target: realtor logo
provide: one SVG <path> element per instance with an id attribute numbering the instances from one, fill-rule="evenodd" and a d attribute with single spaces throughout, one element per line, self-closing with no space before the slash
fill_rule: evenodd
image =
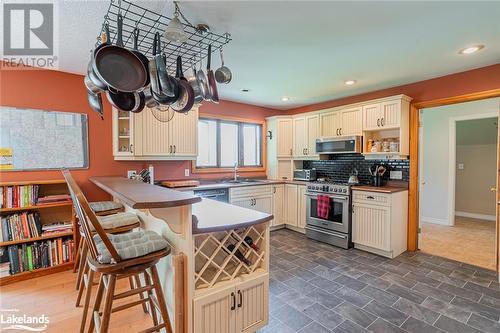
<path id="1" fill-rule="evenodd" d="M 9 4 L 4 4 L 4 55 L 53 55 L 53 50 L 54 28 L 53 3 L 27 3 L 19 4 L 11 3 Z"/>
<path id="2" fill-rule="evenodd" d="M 30 2 L 30 1 L 3 3 L 3 62 L 2 67 L 14 67 L 25 66 L 49 68 L 54 68 L 57 60 L 54 40 L 57 32 L 57 23 L 55 20 L 55 3 L 50 1 L 40 2 Z"/>

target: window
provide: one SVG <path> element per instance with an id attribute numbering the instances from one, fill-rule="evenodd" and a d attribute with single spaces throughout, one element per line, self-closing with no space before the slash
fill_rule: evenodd
<path id="1" fill-rule="evenodd" d="M 196 168 L 232 168 L 236 164 L 240 167 L 262 167 L 262 125 L 258 124 L 230 121 L 215 119 L 200 118 L 198 124 L 198 157 L 196 163 Z"/>

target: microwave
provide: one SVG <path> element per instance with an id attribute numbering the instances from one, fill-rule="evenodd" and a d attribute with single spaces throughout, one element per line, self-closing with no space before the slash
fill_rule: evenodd
<path id="1" fill-rule="evenodd" d="M 295 169 L 294 172 L 293 179 L 295 180 L 308 181 L 312 181 L 316 180 L 316 170 L 314 169 Z"/>
<path id="2" fill-rule="evenodd" d="M 362 153 L 362 136 L 347 136 L 345 137 L 332 137 L 317 139 L 316 142 L 316 152 L 319 154 L 331 154 L 354 153 Z"/>

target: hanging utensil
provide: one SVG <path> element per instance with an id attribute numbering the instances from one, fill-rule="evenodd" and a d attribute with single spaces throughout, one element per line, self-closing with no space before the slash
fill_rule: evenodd
<path id="1" fill-rule="evenodd" d="M 220 48 L 221 67 L 216 70 L 215 73 L 215 78 L 217 82 L 223 84 L 227 84 L 231 81 L 232 77 L 232 74 L 229 68 L 224 65 L 223 52 L 222 48 Z"/>
<path id="2" fill-rule="evenodd" d="M 141 61 L 146 69 L 148 74 L 146 80 L 145 86 L 149 85 L 150 81 L 149 72 L 149 61 L 147 57 L 142 53 L 139 51 L 138 46 L 138 42 L 140 30 L 137 26 L 134 28 L 133 35 L 134 47 L 132 51 Z"/>
<path id="3" fill-rule="evenodd" d="M 174 116 L 176 112 L 173 110 L 168 106 L 164 106 L 160 105 L 160 106 L 152 108 L 151 107 L 151 112 L 153 115 L 158 121 L 166 123 L 173 119 Z"/>
<path id="4" fill-rule="evenodd" d="M 174 97 L 176 92 L 171 82 L 167 73 L 166 74 L 166 69 L 160 73 L 159 68 L 166 63 L 164 63 L 164 57 L 158 52 L 162 49 L 159 47 L 160 37 L 159 33 L 157 32 L 154 37 L 152 50 L 153 54 L 153 58 L 149 61 L 149 67 L 151 87 L 151 95 L 158 103 L 162 104 L 167 105 L 173 102 L 178 98 Z M 178 87 L 177 92 L 178 94 Z"/>
<path id="5" fill-rule="evenodd" d="M 210 100 L 215 103 L 219 102 L 217 87 L 215 78 L 214 73 L 211 69 L 211 43 L 208 48 L 207 69 L 207 74 L 209 90 Z"/>
<path id="6" fill-rule="evenodd" d="M 196 79 L 200 88 L 200 93 L 203 100 L 205 100 L 209 101 L 210 99 L 210 95 L 208 83 L 208 79 L 201 66 L 202 66 L 202 58 L 200 53 L 200 68 L 196 73 Z"/>
<path id="7" fill-rule="evenodd" d="M 136 113 L 140 112 L 144 109 L 145 103 L 145 96 L 143 92 L 133 92 L 129 93 L 121 92 L 115 93 L 109 90 L 106 94 L 110 103 L 121 111 L 132 112 Z"/>
<path id="8" fill-rule="evenodd" d="M 170 105 L 172 109 L 178 112 L 185 113 L 189 111 L 193 107 L 194 103 L 194 91 L 193 89 L 184 76 L 182 69 L 182 60 L 181 56 L 178 56 L 176 66 L 177 64 L 176 71 L 176 78 L 178 78 L 179 92 L 179 98 L 175 102 Z"/>
<path id="9" fill-rule="evenodd" d="M 193 67 L 193 63 L 191 63 L 191 67 L 194 75 L 188 78 L 188 82 L 191 86 L 193 90 L 194 94 L 194 103 L 197 104 L 202 103 L 200 102 L 204 99 L 203 98 L 200 85 L 196 77 L 196 69 L 194 65 Z"/>
<path id="10" fill-rule="evenodd" d="M 103 47 L 109 44 L 110 37 L 109 28 L 109 24 L 106 22 L 104 26 L 104 32 L 101 36 L 101 44 L 96 48 L 92 51 L 91 56 L 87 69 L 87 76 L 90 81 L 88 85 L 86 84 L 88 89 L 89 86 L 96 87 L 103 91 L 108 89 L 107 85 L 100 80 L 98 76 L 94 73 L 93 66 L 96 53 Z"/>
<path id="11" fill-rule="evenodd" d="M 146 84 L 147 78 L 147 70 L 139 58 L 131 51 L 123 47 L 122 31 L 123 25 L 123 18 L 121 14 L 117 15 L 117 38 L 116 45 L 108 44 L 98 49 L 94 57 L 93 68 L 94 72 L 100 80 L 108 86 L 108 88 L 117 92 L 134 92 L 142 88 Z"/>
<path id="12" fill-rule="evenodd" d="M 95 94 L 91 92 L 89 90 L 87 94 L 89 105 L 93 110 L 99 114 L 101 119 L 104 119 L 103 107 L 101 95 L 100 93 L 96 94 Z"/>

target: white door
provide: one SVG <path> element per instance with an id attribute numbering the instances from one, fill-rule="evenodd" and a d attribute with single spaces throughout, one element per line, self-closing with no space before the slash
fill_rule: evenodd
<path id="1" fill-rule="evenodd" d="M 308 139 L 307 134 L 306 117 L 301 117 L 299 118 L 293 118 L 293 143 L 294 141 L 293 150 L 293 157 L 303 157 L 306 155 L 307 139 Z"/>
<path id="2" fill-rule="evenodd" d="M 197 157 L 197 137 L 198 115 L 198 110 L 195 108 L 186 114 L 176 113 L 171 121 L 169 122 L 170 126 L 169 130 L 170 134 L 170 144 L 172 147 L 173 156 Z"/>
<path id="3" fill-rule="evenodd" d="M 390 251 L 390 235 L 391 231 L 390 224 L 390 207 L 384 206 L 378 206 L 354 202 L 353 205 L 352 221 L 353 233 L 352 237 L 354 243 L 367 246 L 386 251 Z"/>
<path id="4" fill-rule="evenodd" d="M 380 122 L 382 127 L 387 129 L 388 128 L 396 128 L 400 127 L 401 105 L 401 100 L 396 100 L 394 101 L 382 102 L 380 108 L 381 106 L 381 118 Z"/>
<path id="5" fill-rule="evenodd" d="M 142 120 L 142 154 L 148 156 L 166 156 L 171 155 L 172 150 L 170 140 L 170 122 L 161 122 L 154 117 L 150 109 L 146 108 L 140 113 Z"/>
<path id="6" fill-rule="evenodd" d="M 128 112 L 122 112 L 113 107 L 112 111 L 113 127 L 113 150 L 114 156 L 134 156 L 135 151 L 134 140 L 134 118 L 135 114 Z"/>
<path id="7" fill-rule="evenodd" d="M 319 137 L 320 135 L 319 120 L 319 115 L 312 115 L 314 116 L 310 116 L 306 117 L 307 136 L 306 155 L 309 156 L 315 156 L 316 154 L 316 141 Z"/>
<path id="8" fill-rule="evenodd" d="M 329 112 L 331 113 L 320 114 L 321 137 L 332 137 L 337 136 L 339 135 L 340 125 L 340 121 L 339 112 Z"/>
<path id="9" fill-rule="evenodd" d="M 293 164 L 292 160 L 288 159 L 284 160 L 277 160 L 277 179 L 282 180 L 291 180 L 293 177 L 293 172 L 292 170 Z"/>
<path id="10" fill-rule="evenodd" d="M 293 151 L 293 122 L 291 118 L 289 119 L 277 119 L 277 158 L 291 158 Z"/>
<path id="11" fill-rule="evenodd" d="M 306 190 L 306 186 L 299 185 L 298 188 L 298 194 L 297 198 L 298 202 L 298 225 L 296 225 L 300 228 L 305 228 L 306 222 L 306 198 L 305 194 Z"/>
<path id="12" fill-rule="evenodd" d="M 375 130 L 380 129 L 380 122 L 381 114 L 380 103 L 376 103 L 374 104 L 366 105 L 362 107 L 363 117 L 363 129 L 366 130 Z"/>
<path id="13" fill-rule="evenodd" d="M 273 200 L 272 196 L 268 196 L 264 197 L 258 197 L 253 199 L 253 205 L 251 209 L 261 212 L 271 214 L 273 213 Z"/>
<path id="14" fill-rule="evenodd" d="M 297 200 L 298 192 L 297 185 L 291 184 L 285 184 L 285 223 L 292 226 L 298 226 L 297 214 L 298 216 L 298 209 Z"/>
<path id="15" fill-rule="evenodd" d="M 236 317 L 236 292 L 233 286 L 214 293 L 198 298 L 194 298 L 194 333 L 235 333 Z M 230 309 L 234 306 L 234 310 Z"/>
<path id="16" fill-rule="evenodd" d="M 274 186 L 273 187 L 273 211 L 274 219 L 272 223 L 273 226 L 278 226 L 284 224 L 283 210 L 284 206 L 284 185 L 276 185 Z"/>
<path id="17" fill-rule="evenodd" d="M 236 327 L 235 332 L 240 333 L 252 333 L 263 327 L 268 322 L 268 301 L 269 279 L 268 273 L 259 277 L 252 279 L 241 284 L 236 289 L 236 319 L 235 317 Z"/>
<path id="18" fill-rule="evenodd" d="M 342 110 L 340 114 L 341 122 L 341 127 L 340 134 L 344 136 L 357 135 L 362 135 L 362 107 L 352 109 Z"/>

